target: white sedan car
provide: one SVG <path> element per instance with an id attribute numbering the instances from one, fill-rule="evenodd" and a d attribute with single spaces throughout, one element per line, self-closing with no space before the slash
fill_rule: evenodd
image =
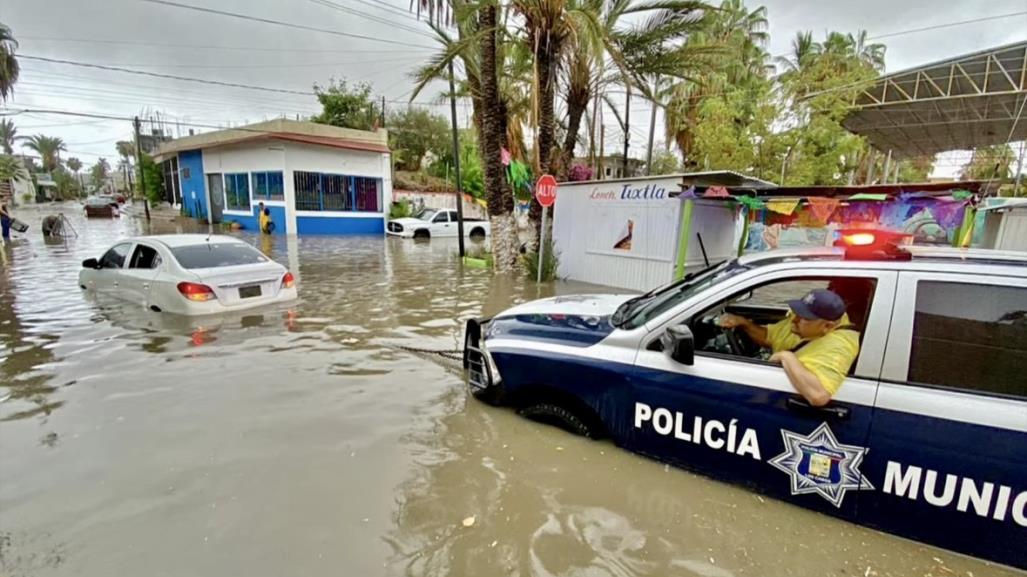
<path id="1" fill-rule="evenodd" d="M 232 237 L 197 235 L 162 235 L 127 239 L 113 246 L 99 259 L 86 259 L 79 276 L 80 288 L 102 295 L 137 303 L 153 311 L 190 315 L 200 315 L 248 309 L 264 305 L 289 301 L 298 298 L 294 277 L 286 268 L 270 259 L 246 243 Z"/>

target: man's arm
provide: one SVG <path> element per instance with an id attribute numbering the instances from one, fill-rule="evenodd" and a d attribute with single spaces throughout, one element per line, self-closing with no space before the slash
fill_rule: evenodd
<path id="1" fill-rule="evenodd" d="M 719 320 L 719 326 L 726 329 L 741 328 L 749 338 L 762 347 L 771 348 L 771 345 L 768 339 L 768 331 L 767 327 L 758 324 L 744 317 L 728 313 L 721 316 Z"/>
<path id="2" fill-rule="evenodd" d="M 780 363 L 794 388 L 813 406 L 818 407 L 826 405 L 831 399 L 831 395 L 817 376 L 802 364 L 795 354 L 789 351 L 781 351 L 773 355 L 768 361 L 774 363 Z"/>

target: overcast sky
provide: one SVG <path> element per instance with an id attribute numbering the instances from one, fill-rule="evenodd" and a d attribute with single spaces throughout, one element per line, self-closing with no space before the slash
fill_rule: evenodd
<path id="1" fill-rule="evenodd" d="M 407 75 L 435 50 L 429 29 L 408 12 L 407 0 L 179 0 L 187 4 L 335 31 L 344 35 L 282 27 L 136 0 L 85 2 L 78 0 L 0 0 L 0 21 L 11 27 L 20 44 L 19 54 L 138 69 L 158 73 L 304 92 L 335 77 L 368 82 L 396 108 L 409 99 L 412 84 Z M 8 108 L 44 108 L 132 117 L 144 109 L 158 110 L 182 124 L 219 125 L 257 121 L 281 115 L 308 115 L 319 111 L 313 95 L 275 93 L 151 77 L 23 59 L 21 77 Z M 774 56 L 787 53 L 796 31 L 811 30 L 818 39 L 828 30 L 851 32 L 866 28 L 871 37 L 996 15 L 1027 11 L 1027 0 L 947 1 L 923 0 L 829 0 L 811 1 L 767 0 L 771 39 L 769 50 Z M 1027 38 L 1027 14 L 1013 17 L 882 38 L 887 47 L 887 71 L 894 71 Z M 71 155 L 90 165 L 101 155 L 115 161 L 114 141 L 131 137 L 130 123 L 27 113 L 14 117 L 21 135 L 41 133 L 63 137 Z M 643 100 L 632 101 L 632 155 L 644 155 L 650 107 Z M 613 153 L 624 140 L 612 116 L 607 115 L 607 150 Z M 449 108 L 433 103 L 442 87 L 435 87 L 415 100 L 446 114 Z M 960 156 L 941 157 L 937 173 L 953 173 Z M 657 128 L 657 142 L 662 143 L 662 117 Z M 460 118 L 466 123 L 466 104 Z"/>

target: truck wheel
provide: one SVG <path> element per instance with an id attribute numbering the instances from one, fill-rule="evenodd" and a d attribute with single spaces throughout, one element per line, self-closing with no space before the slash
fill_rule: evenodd
<path id="1" fill-rule="evenodd" d="M 486 236 L 484 228 L 479 227 L 474 227 L 470 232 L 469 236 L 473 239 L 482 239 Z"/>
<path id="2" fill-rule="evenodd" d="M 519 411 L 520 415 L 529 419 L 555 426 L 564 430 L 584 437 L 593 438 L 594 432 L 587 423 L 572 412 L 558 405 L 547 403 L 541 403 L 529 406 Z"/>
<path id="3" fill-rule="evenodd" d="M 429 239 L 430 235 L 429 230 L 422 229 L 414 232 L 413 239 Z"/>

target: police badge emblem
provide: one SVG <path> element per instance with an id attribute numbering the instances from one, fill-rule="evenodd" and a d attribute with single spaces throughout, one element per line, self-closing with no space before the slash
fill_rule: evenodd
<path id="1" fill-rule="evenodd" d="M 767 462 L 791 477 L 791 493 L 795 495 L 811 493 L 818 494 L 839 508 L 848 490 L 874 490 L 873 485 L 860 473 L 859 466 L 868 449 L 839 443 L 826 423 L 822 424 L 806 437 L 790 431 L 781 430 L 785 451 Z"/>

